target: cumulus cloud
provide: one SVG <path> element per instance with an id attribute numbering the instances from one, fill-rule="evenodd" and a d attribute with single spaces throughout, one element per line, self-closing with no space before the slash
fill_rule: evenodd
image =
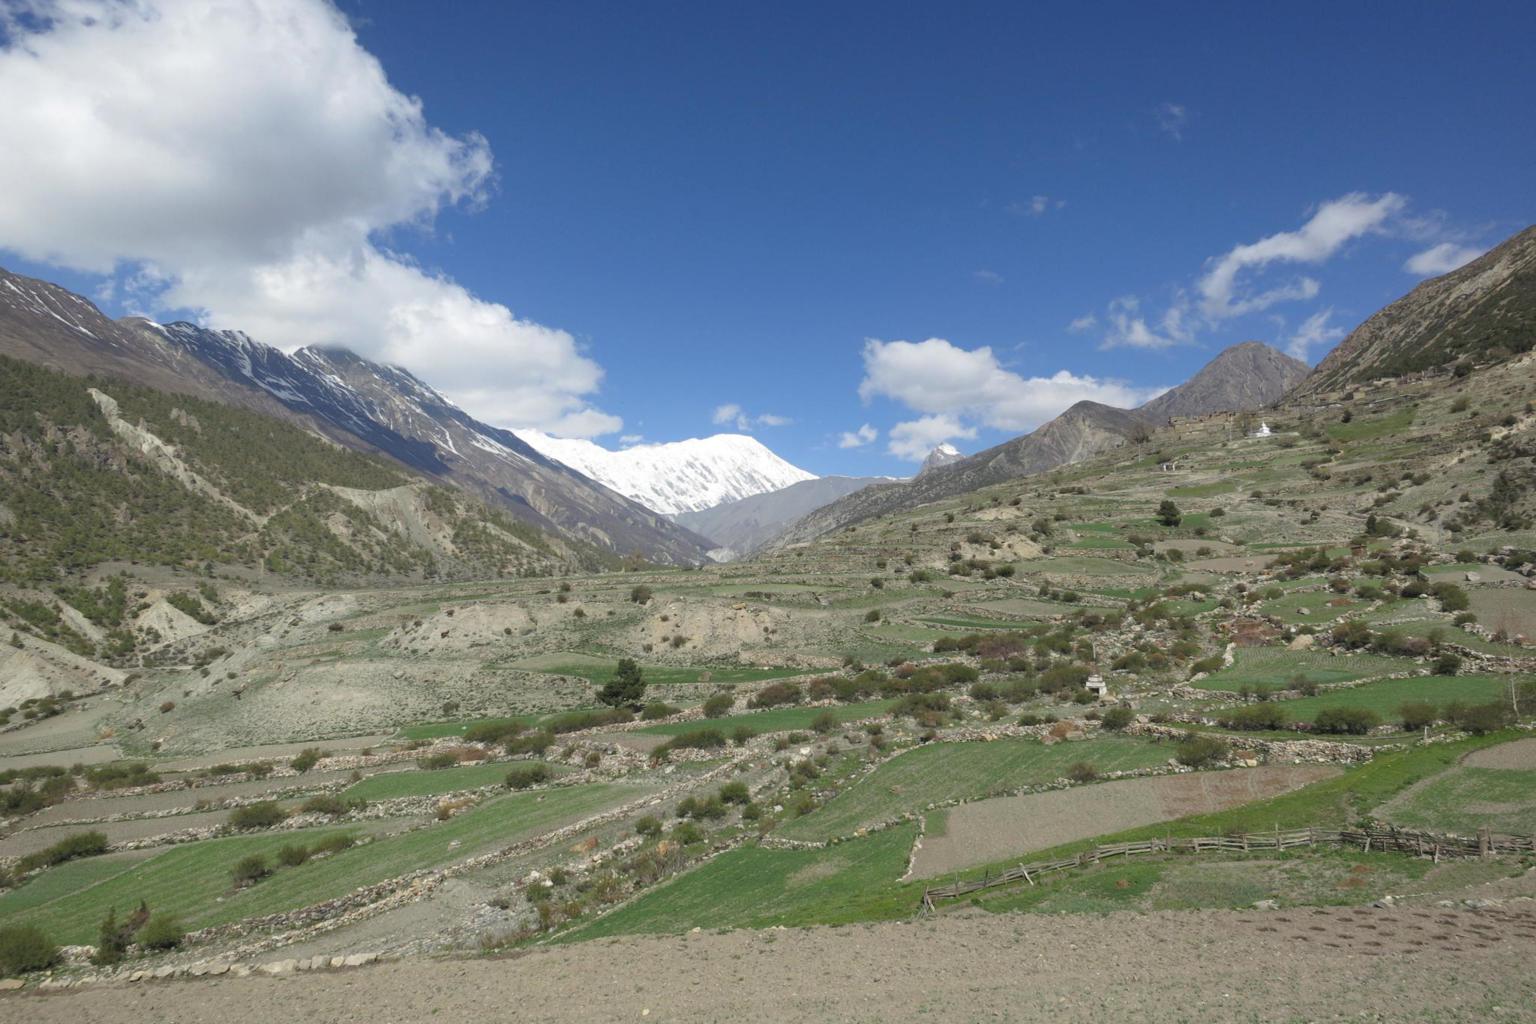
<path id="1" fill-rule="evenodd" d="M 1402 211 L 1407 202 L 1402 196 L 1389 192 L 1373 198 L 1361 193 L 1352 193 L 1322 204 L 1299 230 L 1273 234 L 1258 241 L 1237 246 L 1211 262 L 1197 285 L 1201 300 L 1201 312 L 1211 323 L 1258 311 L 1283 301 L 1312 299 L 1321 287 L 1315 279 L 1303 277 L 1256 292 L 1241 279 L 1245 271 L 1258 271 L 1277 263 L 1320 264 L 1333 256 L 1346 243 L 1361 236 L 1382 231 L 1390 219 Z"/>
<path id="2" fill-rule="evenodd" d="M 778 427 L 790 424 L 792 420 L 786 417 L 770 413 L 754 416 L 747 414 L 738 403 L 727 403 L 716 407 L 712 416 L 712 423 L 721 426 L 731 426 L 742 432 L 749 432 L 756 426 Z"/>
<path id="3" fill-rule="evenodd" d="M 1416 254 L 1406 261 L 1403 268 L 1408 273 L 1423 277 L 1442 275 L 1457 269 L 1483 254 L 1485 249 L 1461 245 L 1451 242 L 1445 242 L 1433 246 Z"/>
<path id="4" fill-rule="evenodd" d="M 27 142 L 0 148 L 0 245 L 29 259 L 114 277 L 118 298 L 146 312 L 193 310 L 210 326 L 244 328 L 262 341 L 290 350 L 305 344 L 333 344 L 412 369 L 472 412 L 503 426 L 533 426 L 568 435 L 615 431 L 621 421 L 588 405 L 603 373 L 567 332 L 533 323 L 394 252 L 380 241 L 387 230 L 427 230 L 442 209 L 484 203 L 495 184 L 491 148 L 477 133 L 454 137 L 428 123 L 420 100 L 393 89 L 379 61 L 362 48 L 344 17 L 325 0 L 21 0 L 0 10 L 6 43 L 0 52 L 0 137 Z"/>
<path id="5" fill-rule="evenodd" d="M 1024 377 L 1000 365 L 989 346 L 968 351 L 938 337 L 919 342 L 867 340 L 863 352 L 865 373 L 858 392 L 865 402 L 877 396 L 891 398 L 920 413 L 926 413 L 927 427 L 958 425 L 961 415 L 991 428 L 1014 431 L 1030 430 L 1082 399 L 1123 407 L 1136 407 L 1163 390 L 1134 387 L 1119 381 L 1076 375 L 1064 369 L 1048 377 Z M 893 452 L 897 443 L 897 428 L 891 430 Z M 971 436 L 952 432 L 949 436 Z"/>
<path id="6" fill-rule="evenodd" d="M 1335 342 L 1344 337 L 1347 331 L 1330 323 L 1333 312 L 1332 306 L 1318 311 L 1309 316 L 1286 341 L 1286 352 L 1295 358 L 1308 361 L 1310 352 L 1316 347 Z"/>
<path id="7" fill-rule="evenodd" d="M 976 436 L 976 430 L 963 424 L 955 417 L 941 414 L 924 416 L 915 420 L 898 423 L 889 430 L 888 453 L 906 460 L 920 462 L 938 445 L 954 439 L 970 439 Z"/>
<path id="8" fill-rule="evenodd" d="M 1162 132 L 1177 141 L 1182 141 L 1184 128 L 1188 120 L 1188 110 L 1184 105 L 1169 102 L 1165 102 L 1156 107 L 1153 112 L 1159 128 Z"/>
<path id="9" fill-rule="evenodd" d="M 1157 350 L 1192 340 L 1192 331 L 1188 323 L 1188 301 L 1181 293 L 1152 323 L 1142 311 L 1140 300 L 1134 295 L 1121 296 L 1111 300 L 1106 311 L 1105 322 L 1106 331 L 1102 344 L 1103 348 L 1128 347 Z"/>
<path id="10" fill-rule="evenodd" d="M 851 449 L 865 446 L 874 442 L 879 437 L 879 430 L 867 423 L 860 426 L 856 431 L 844 432 L 839 436 L 838 447 L 844 449 Z"/>
<path id="11" fill-rule="evenodd" d="M 1072 320 L 1068 326 L 1068 330 L 1072 333 L 1084 333 L 1093 329 L 1098 325 L 1098 318 L 1096 314 L 1090 312 Z"/>

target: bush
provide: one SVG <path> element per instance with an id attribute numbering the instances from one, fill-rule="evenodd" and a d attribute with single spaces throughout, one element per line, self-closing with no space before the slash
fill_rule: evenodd
<path id="1" fill-rule="evenodd" d="M 106 836 L 102 832 L 92 831 L 68 836 L 44 850 L 22 857 L 17 866 L 17 873 L 25 873 L 43 867 L 51 866 L 75 859 L 103 854 L 107 852 L 109 844 Z"/>
<path id="2" fill-rule="evenodd" d="M 633 587 L 630 593 L 630 601 L 634 603 L 643 605 L 648 603 L 652 600 L 653 594 L 652 589 L 644 585 L 638 585 Z"/>
<path id="3" fill-rule="evenodd" d="M 237 886 L 245 886 L 253 884 L 269 876 L 273 872 L 265 857 L 259 854 L 253 854 L 238 860 L 231 870 L 232 877 Z"/>
<path id="4" fill-rule="evenodd" d="M 156 950 L 167 950 L 179 947 L 184 940 L 185 930 L 180 921 L 175 915 L 168 913 L 159 913 L 150 918 L 137 935 L 137 941 L 144 948 Z"/>
<path id="5" fill-rule="evenodd" d="M 1133 722 L 1135 715 L 1131 708 L 1120 706 L 1109 709 L 1102 715 L 1101 724 L 1104 729 L 1115 731 L 1122 730 Z"/>
<path id="6" fill-rule="evenodd" d="M 549 765 L 541 763 L 532 763 L 515 766 L 506 776 L 504 784 L 508 788 L 520 790 L 548 781 L 553 777 L 553 773 Z"/>
<path id="7" fill-rule="evenodd" d="M 1404 731 L 1419 731 L 1433 725 L 1438 719 L 1437 709 L 1433 704 L 1425 702 L 1409 702 L 1402 705 L 1398 710 Z"/>
<path id="8" fill-rule="evenodd" d="M 641 713 L 641 719 L 645 721 L 653 721 L 669 717 L 678 713 L 680 709 L 664 702 L 654 701 L 645 705 Z"/>
<path id="9" fill-rule="evenodd" d="M 1436 675 L 1449 676 L 1455 676 L 1461 667 L 1461 658 L 1453 652 L 1445 651 L 1438 656 L 1434 664 L 1434 671 Z"/>
<path id="10" fill-rule="evenodd" d="M 617 663 L 615 676 L 598 692 L 598 699 L 604 704 L 615 707 L 627 706 L 640 707 L 646 686 L 641 669 L 633 659 L 621 658 Z"/>
<path id="11" fill-rule="evenodd" d="M 1085 761 L 1081 761 L 1072 765 L 1068 770 L 1067 775 L 1073 782 L 1084 783 L 1092 781 L 1098 777 L 1098 771 L 1094 765 Z"/>
<path id="12" fill-rule="evenodd" d="M 671 835 L 673 840 L 684 846 L 695 844 L 704 841 L 705 833 L 694 822 L 683 822 L 674 828 Z"/>
<path id="13" fill-rule="evenodd" d="M 744 724 L 736 726 L 732 731 L 731 739 L 734 744 L 738 746 L 742 746 L 758 735 L 758 732 L 750 726 Z"/>
<path id="14" fill-rule="evenodd" d="M 878 609 L 871 609 L 864 615 L 864 621 L 868 623 L 876 623 L 882 620 L 882 612 Z"/>
<path id="15" fill-rule="evenodd" d="M 746 783 L 738 780 L 723 784 L 719 792 L 720 799 L 726 804 L 739 804 L 744 805 L 749 802 L 750 794 Z"/>
<path id="16" fill-rule="evenodd" d="M 803 699 L 803 692 L 797 684 L 786 682 L 770 684 L 757 692 L 748 702 L 750 708 L 764 708 L 797 703 Z"/>
<path id="17" fill-rule="evenodd" d="M 1468 706 L 1455 706 L 1447 709 L 1447 717 L 1459 728 L 1476 735 L 1483 735 L 1497 731 L 1511 723 L 1513 716 L 1509 708 L 1501 702 L 1495 701 L 1487 704 Z"/>
<path id="18" fill-rule="evenodd" d="M 344 832 L 329 835 L 316 842 L 310 849 L 311 855 L 328 854 L 335 854 L 350 848 L 358 842 L 352 833 Z"/>
<path id="19" fill-rule="evenodd" d="M 692 749 L 717 749 L 726 746 L 726 738 L 720 730 L 707 728 L 679 734 L 654 750 L 653 756 L 661 757 L 673 750 Z"/>
<path id="20" fill-rule="evenodd" d="M 236 808 L 230 813 L 229 824 L 233 829 L 246 829 L 271 828 L 285 820 L 288 814 L 280 805 L 273 801 L 263 801 L 257 803 Z"/>
<path id="21" fill-rule="evenodd" d="M 1271 701 L 1238 707 L 1224 713 L 1219 719 L 1223 727 L 1247 731 L 1279 730 L 1288 726 L 1288 715 L 1282 706 Z"/>
<path id="22" fill-rule="evenodd" d="M 1370 708 L 1325 708 L 1317 714 L 1313 724 L 1314 730 L 1321 733 L 1338 734 L 1364 735 L 1380 724 L 1379 715 Z"/>
<path id="23" fill-rule="evenodd" d="M 1156 513 L 1156 517 L 1159 523 L 1166 527 L 1177 527 L 1182 519 L 1181 511 L 1173 501 L 1164 499 L 1160 504 Z"/>
<path id="24" fill-rule="evenodd" d="M 311 852 L 307 847 L 297 844 L 287 844 L 280 848 L 277 855 L 279 862 L 283 865 L 289 867 L 296 867 L 305 863 L 311 857 Z"/>
<path id="25" fill-rule="evenodd" d="M 317 748 L 307 748 L 290 761 L 290 767 L 301 773 L 305 773 L 312 769 L 325 754 Z"/>
<path id="26" fill-rule="evenodd" d="M 652 838 L 659 836 L 662 830 L 662 824 L 656 816 L 647 815 L 637 820 L 635 826 L 636 832 L 643 837 Z"/>
<path id="27" fill-rule="evenodd" d="M 527 726 L 515 720 L 507 720 L 480 723 L 467 728 L 462 737 L 468 743 L 504 744 L 526 730 Z"/>
<path id="28" fill-rule="evenodd" d="M 545 730 L 540 730 L 519 735 L 506 742 L 505 749 L 510 755 L 528 754 L 542 754 L 554 744 L 555 738 L 552 732 Z"/>
<path id="29" fill-rule="evenodd" d="M 832 732 L 838 728 L 838 718 L 831 711 L 825 711 L 818 715 L 811 723 L 811 727 L 814 732 L 824 735 Z"/>
<path id="30" fill-rule="evenodd" d="M 132 937 L 132 925 L 122 925 L 118 923 L 114 907 L 110 909 L 99 927 L 96 950 L 92 957 L 92 963 L 107 967 L 123 960 Z"/>
<path id="31" fill-rule="evenodd" d="M 1229 745 L 1219 737 L 1202 734 L 1189 733 L 1175 746 L 1175 757 L 1180 763 L 1190 767 L 1203 767 L 1225 759 L 1230 751 Z"/>
<path id="32" fill-rule="evenodd" d="M 1465 590 L 1454 583 L 1445 582 L 1435 584 L 1431 591 L 1440 604 L 1442 612 L 1458 612 L 1468 610 L 1470 603 L 1469 598 Z"/>
<path id="33" fill-rule="evenodd" d="M 544 728 L 558 735 L 633 721 L 634 715 L 628 707 L 620 706 L 598 711 L 581 711 L 568 713 L 557 717 L 547 722 Z"/>
<path id="34" fill-rule="evenodd" d="M 728 714 L 734 705 L 734 700 L 729 694 L 715 694 L 705 700 L 702 706 L 703 715 L 707 718 L 718 718 Z"/>
<path id="35" fill-rule="evenodd" d="M 59 950 L 38 927 L 29 925 L 0 928 L 0 975 L 13 976 L 49 968 L 59 961 Z"/>
<path id="36" fill-rule="evenodd" d="M 421 770 L 430 771 L 446 769 L 458 765 L 458 758 L 454 753 L 447 751 L 432 754 L 418 760 L 417 765 Z"/>

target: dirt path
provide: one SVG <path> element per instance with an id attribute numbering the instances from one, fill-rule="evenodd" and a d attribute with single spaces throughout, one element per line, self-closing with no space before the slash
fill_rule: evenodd
<path id="1" fill-rule="evenodd" d="M 1120 830 L 1233 807 L 1281 794 L 1338 774 L 1340 769 L 1326 765 L 1276 765 L 1250 769 L 1204 772 L 1110 782 L 1055 791 L 978 801 L 951 808 L 947 813 L 947 829 L 944 835 L 923 837 L 916 846 L 912 877 L 926 878 Z"/>
<path id="2" fill-rule="evenodd" d="M 1334 908 L 1280 912 L 1166 912 L 1069 917 L 962 914 L 929 921 L 795 931 L 700 933 L 681 937 L 620 939 L 537 951 L 507 960 L 407 960 L 353 971 L 104 986 L 44 996 L 0 996 L 0 1016 L 40 1024 L 99 1024 L 152 1021 L 180 1024 L 258 1024 L 302 1020 L 330 1024 L 484 1020 L 547 1021 L 928 1021 L 1101 1022 L 1363 1020 L 1369 1021 L 1536 1020 L 1536 976 L 1528 970 L 1536 913 L 1526 902 L 1492 910 Z"/>

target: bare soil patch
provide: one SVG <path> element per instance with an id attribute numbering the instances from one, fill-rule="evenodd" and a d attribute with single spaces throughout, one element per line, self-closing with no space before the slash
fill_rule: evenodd
<path id="1" fill-rule="evenodd" d="M 1250 769 L 1204 772 L 1103 783 L 1050 792 L 983 800 L 949 809 L 945 835 L 920 838 L 914 856 L 912 876 L 926 878 L 1112 832 L 1201 813 L 1210 813 L 1278 795 L 1338 774 L 1340 769 L 1327 765 L 1276 765 Z"/>
<path id="2" fill-rule="evenodd" d="M 1467 767 L 1515 770 L 1536 770 L 1536 738 L 1528 738 L 1475 751 L 1466 757 L 1463 762 Z"/>
<path id="3" fill-rule="evenodd" d="M 1536 989 L 1528 960 L 1536 916 L 1525 904 L 1494 910 L 1333 908 L 1275 912 L 1159 912 L 1083 916 L 947 915 L 936 920 L 814 930 L 713 933 L 613 940 L 538 950 L 504 959 L 398 961 L 359 970 L 102 986 L 50 995 L 2 997 L 7 1012 L 37 1024 L 99 1024 L 151 1020 L 196 1024 L 262 1024 L 284 1020 L 354 1022 L 504 1019 L 513 1006 L 517 1021 L 1006 1021 L 1072 1024 L 1120 1019 L 1153 1022 L 1200 1020 L 1276 1021 L 1362 1019 L 1395 1021 L 1528 1020 Z"/>

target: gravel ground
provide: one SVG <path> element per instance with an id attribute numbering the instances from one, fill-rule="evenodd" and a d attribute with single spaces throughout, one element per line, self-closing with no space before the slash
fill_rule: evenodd
<path id="1" fill-rule="evenodd" d="M 0 997 L 0 1015 L 34 1024 L 99 1024 L 152 1021 L 168 1024 L 268 1024 L 275 1021 L 386 1024 L 434 1020 L 594 1021 L 1005 1021 L 1066 1023 L 1107 1021 L 1525 1021 L 1536 1020 L 1536 977 L 1528 969 L 1536 916 L 1526 903 L 1488 910 L 1334 908 L 1280 912 L 1167 912 L 1061 917 L 963 913 L 925 921 L 811 930 L 708 933 L 669 938 L 629 938 L 541 950 L 506 959 L 400 961 L 352 971 L 104 986 L 54 994 Z"/>
<path id="2" fill-rule="evenodd" d="M 1536 738 L 1529 738 L 1506 743 L 1476 751 L 1467 756 L 1463 762 L 1467 767 L 1518 770 L 1536 770 Z"/>
<path id="3" fill-rule="evenodd" d="M 946 834 L 920 838 L 913 859 L 912 877 L 927 878 L 1099 835 L 1195 814 L 1213 812 L 1278 795 L 1340 773 L 1338 768 L 1327 765 L 1276 765 L 1250 769 L 1204 772 L 1102 783 L 1042 793 L 977 801 L 949 809 Z"/>

